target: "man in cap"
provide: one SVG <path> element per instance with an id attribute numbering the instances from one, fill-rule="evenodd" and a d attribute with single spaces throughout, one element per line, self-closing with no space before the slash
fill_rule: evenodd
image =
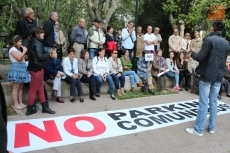
<path id="1" fill-rule="evenodd" d="M 90 54 L 90 59 L 92 59 L 96 56 L 98 49 L 99 48 L 103 48 L 103 44 L 105 43 L 105 38 L 104 33 L 100 28 L 100 23 L 102 22 L 101 20 L 96 18 L 93 22 L 93 26 L 89 28 L 88 33 L 89 42 L 88 46 Z"/>

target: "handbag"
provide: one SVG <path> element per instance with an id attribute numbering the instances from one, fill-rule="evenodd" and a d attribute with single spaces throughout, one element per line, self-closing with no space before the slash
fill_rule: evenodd
<path id="1" fill-rule="evenodd" d="M 108 41 L 106 45 L 106 50 L 110 51 L 117 50 L 117 45 L 116 47 L 115 41 Z"/>

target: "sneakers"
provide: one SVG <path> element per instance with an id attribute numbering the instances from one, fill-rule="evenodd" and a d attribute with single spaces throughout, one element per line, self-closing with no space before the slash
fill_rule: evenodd
<path id="1" fill-rule="evenodd" d="M 195 128 L 186 128 L 186 132 L 187 132 L 191 134 L 193 134 L 199 136 L 203 136 L 203 133 L 198 133 L 198 132 L 193 129 Z"/>
<path id="2" fill-rule="evenodd" d="M 172 90 L 177 91 L 183 91 L 179 86 L 176 86 L 172 88 L 174 89 Z"/>
<path id="3" fill-rule="evenodd" d="M 210 134 L 214 134 L 216 132 L 213 130 L 208 130 Z"/>

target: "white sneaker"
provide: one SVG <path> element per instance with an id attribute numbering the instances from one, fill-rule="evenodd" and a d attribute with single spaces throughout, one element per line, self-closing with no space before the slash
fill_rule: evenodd
<path id="1" fill-rule="evenodd" d="M 210 135 L 211 134 L 214 134 L 216 132 L 213 130 L 209 130 Z"/>
<path id="2" fill-rule="evenodd" d="M 186 128 L 186 132 L 191 133 L 189 134 L 193 134 L 199 136 L 203 136 L 203 134 L 202 133 L 198 133 L 198 132 L 193 129 L 195 128 Z"/>

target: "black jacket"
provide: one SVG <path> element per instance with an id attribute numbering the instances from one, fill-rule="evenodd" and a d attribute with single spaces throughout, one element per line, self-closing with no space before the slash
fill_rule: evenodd
<path id="1" fill-rule="evenodd" d="M 196 73 L 201 76 L 201 80 L 212 83 L 213 81 L 221 82 L 224 76 L 224 69 L 229 49 L 229 42 L 222 37 L 220 31 L 217 31 L 212 33 L 203 40 L 203 43 L 201 49 L 199 53 L 193 52 L 191 56 L 195 60 L 199 62 L 199 64 L 197 68 L 196 69 Z"/>
<path id="2" fill-rule="evenodd" d="M 33 38 L 29 44 L 28 47 L 28 59 L 29 63 L 27 69 L 29 71 L 35 71 L 35 72 L 39 71 L 44 68 L 46 64 L 48 59 L 49 59 L 49 55 L 44 49 L 44 47 L 42 43 L 42 40 L 38 38 Z"/>
<path id="3" fill-rule="evenodd" d="M 28 22 L 30 22 L 25 18 L 18 20 L 17 23 L 15 33 L 15 35 L 19 35 L 22 36 L 23 40 L 23 45 L 26 46 L 28 45 L 28 43 L 27 39 L 30 33 L 28 26 Z M 32 22 L 32 23 L 34 27 L 37 27 L 37 23 L 34 19 Z"/>
<path id="4" fill-rule="evenodd" d="M 53 47 L 55 42 L 54 37 L 54 28 L 55 22 L 51 19 L 49 19 L 49 20 L 45 22 L 43 28 L 45 36 L 44 35 L 43 45 L 47 47 Z"/>
<path id="5" fill-rule="evenodd" d="M 44 77 L 44 81 L 48 80 L 49 79 L 54 79 L 56 76 L 58 72 L 59 71 L 64 72 L 61 61 L 59 58 L 56 58 L 56 62 L 55 63 L 55 59 L 54 59 L 50 57 L 50 58 L 46 65 L 44 71 L 45 69 Z"/>
<path id="6" fill-rule="evenodd" d="M 4 93 L 2 87 L 1 82 L 0 85 L 0 153 L 5 153 L 9 152 L 7 150 L 7 127 L 6 129 L 7 121 L 7 113 L 6 102 Z"/>

